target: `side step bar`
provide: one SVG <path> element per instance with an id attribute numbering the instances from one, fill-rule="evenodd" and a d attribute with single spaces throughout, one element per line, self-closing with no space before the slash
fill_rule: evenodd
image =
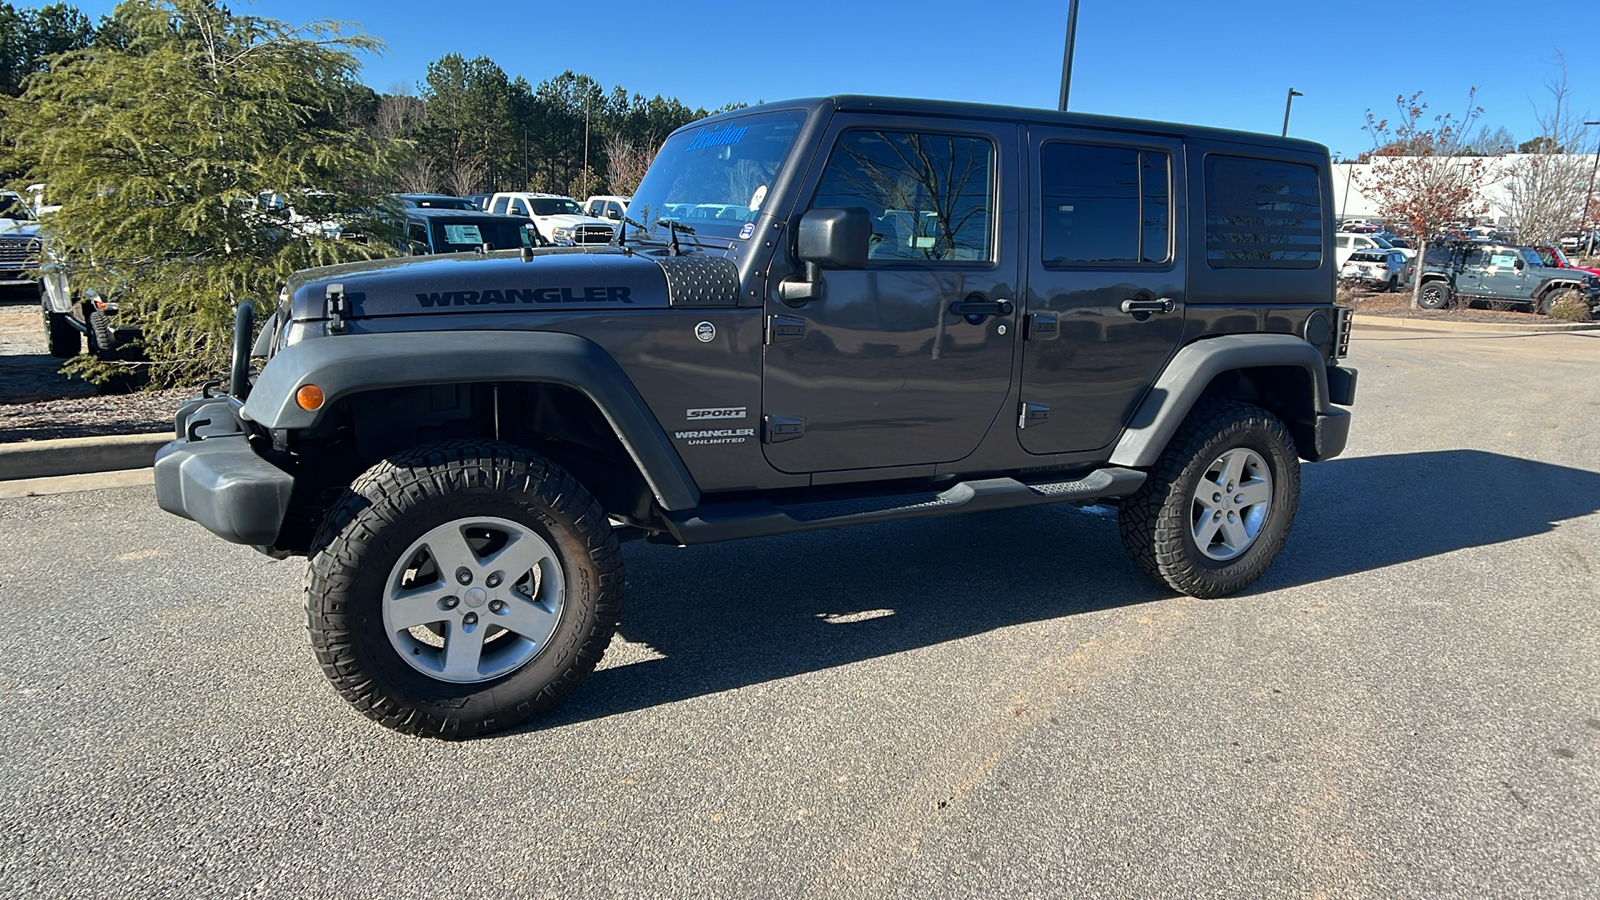
<path id="1" fill-rule="evenodd" d="M 770 536 L 890 521 L 1063 502 L 1078 502 L 1129 495 L 1145 482 L 1145 472 L 1108 466 L 1071 481 L 1025 482 L 1009 477 L 960 482 L 940 492 L 931 491 L 889 496 L 875 496 L 781 506 L 765 500 L 705 504 L 693 510 L 669 516 L 674 536 L 684 545 L 711 543 L 747 537 Z"/>

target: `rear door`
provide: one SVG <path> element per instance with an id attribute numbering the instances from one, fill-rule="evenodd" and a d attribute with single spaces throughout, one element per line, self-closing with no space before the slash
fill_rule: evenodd
<path id="1" fill-rule="evenodd" d="M 1186 197 L 1182 142 L 1170 138 L 1114 135 L 1057 128 L 1030 128 L 1029 242 L 1026 265 L 1026 339 L 1024 343 L 1019 441 L 1027 451 L 1040 454 L 1098 449 L 1111 443 L 1182 337 L 1185 302 L 1184 207 L 1174 199 Z"/>

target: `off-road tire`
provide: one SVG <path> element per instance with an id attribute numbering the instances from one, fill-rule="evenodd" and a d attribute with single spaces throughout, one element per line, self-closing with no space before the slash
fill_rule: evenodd
<path id="1" fill-rule="evenodd" d="M 414 735 L 459 740 L 509 728 L 556 704 L 594 669 L 617 628 L 623 585 L 623 559 L 609 519 L 588 491 L 563 469 L 528 451 L 505 443 L 453 441 L 427 445 L 399 453 L 362 474 L 328 514 L 312 544 L 306 583 L 306 611 L 313 650 L 327 678 L 345 699 L 368 717 L 391 729 Z M 453 683 L 430 678 L 401 658 L 385 632 L 381 602 L 391 570 L 410 544 L 429 529 L 462 517 L 493 516 L 532 528 L 559 557 L 565 588 L 560 620 L 541 650 L 518 668 L 489 682 Z"/>
<path id="2" fill-rule="evenodd" d="M 1443 309 L 1449 306 L 1451 298 L 1451 291 L 1448 285 L 1442 280 L 1433 280 L 1423 284 L 1417 298 L 1418 306 L 1425 309 Z"/>
<path id="3" fill-rule="evenodd" d="M 88 335 L 90 352 L 98 356 L 110 352 L 115 349 L 115 337 L 109 319 L 104 312 L 89 305 L 86 309 L 86 316 L 89 327 Z"/>
<path id="4" fill-rule="evenodd" d="M 1577 290 L 1570 288 L 1561 288 L 1548 291 L 1535 303 L 1537 313 L 1544 316 L 1549 316 L 1552 309 L 1556 304 L 1568 299 L 1581 303 L 1582 297 Z"/>
<path id="5" fill-rule="evenodd" d="M 75 357 L 82 352 L 82 334 L 69 322 L 67 314 L 55 313 L 41 303 L 49 353 L 52 357 L 65 359 Z"/>
<path id="6" fill-rule="evenodd" d="M 1299 461 L 1292 436 L 1275 416 L 1260 407 L 1236 401 L 1203 401 L 1194 408 L 1172 438 L 1139 490 L 1124 501 L 1118 513 L 1119 529 L 1126 552 L 1139 569 L 1177 591 L 1202 599 L 1234 594 L 1255 582 L 1270 566 L 1282 548 L 1293 523 L 1299 499 Z M 1271 475 L 1272 500 L 1255 540 L 1239 555 L 1224 562 L 1210 558 L 1199 549 L 1192 532 L 1192 511 L 1196 486 L 1214 461 L 1235 447 L 1251 449 L 1264 460 Z"/>

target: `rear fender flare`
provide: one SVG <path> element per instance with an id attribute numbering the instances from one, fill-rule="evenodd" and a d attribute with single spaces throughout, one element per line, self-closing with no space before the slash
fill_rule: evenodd
<path id="1" fill-rule="evenodd" d="M 699 505 L 699 488 L 648 406 L 615 360 L 599 346 L 580 336 L 551 332 L 452 331 L 442 332 L 343 335 L 303 340 L 282 350 L 264 367 L 243 408 L 243 417 L 271 430 L 312 428 L 343 397 L 379 389 L 451 383 L 540 382 L 570 386 L 593 401 L 637 466 L 660 506 L 669 511 L 689 509 Z M 316 411 L 300 409 L 294 394 L 304 384 L 316 384 L 324 393 L 325 403 Z"/>
<path id="2" fill-rule="evenodd" d="M 1328 416 L 1330 409 L 1326 359 L 1318 349 L 1300 338 L 1279 334 L 1248 334 L 1223 336 L 1195 341 L 1177 352 L 1141 402 L 1109 458 L 1110 464 L 1137 468 L 1153 466 L 1171 438 L 1200 397 L 1218 375 L 1235 370 L 1272 366 L 1296 366 L 1305 369 L 1314 388 L 1314 414 Z"/>

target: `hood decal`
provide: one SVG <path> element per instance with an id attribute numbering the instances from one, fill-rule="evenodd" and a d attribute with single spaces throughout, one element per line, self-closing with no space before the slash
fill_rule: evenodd
<path id="1" fill-rule="evenodd" d="M 468 253 L 396 260 L 298 273 L 290 282 L 294 320 L 320 320 L 326 316 L 325 290 L 330 283 L 341 283 L 351 302 L 350 319 L 392 316 L 447 315 L 454 313 L 516 313 L 555 310 L 667 308 L 668 286 L 661 268 L 646 257 L 611 249 L 585 252 L 536 251 L 528 261 L 513 253 L 477 254 Z"/>
<path id="2" fill-rule="evenodd" d="M 624 286 L 605 286 L 607 287 L 563 288 L 516 288 L 420 293 L 415 295 L 422 308 L 432 307 L 526 303 L 632 303 L 631 288 Z"/>

